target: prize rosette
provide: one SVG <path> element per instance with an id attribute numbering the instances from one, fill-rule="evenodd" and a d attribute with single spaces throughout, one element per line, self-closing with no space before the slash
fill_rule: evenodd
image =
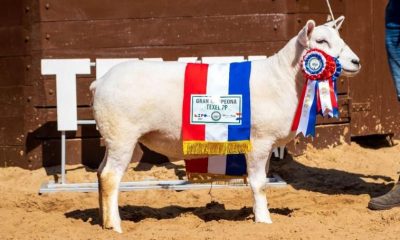
<path id="1" fill-rule="evenodd" d="M 316 118 L 318 114 L 330 117 L 338 117 L 338 110 L 336 84 L 336 80 L 340 75 L 342 68 L 338 59 L 331 56 L 319 49 L 310 49 L 304 56 L 301 63 L 301 67 L 306 80 L 292 126 L 292 131 L 296 131 L 296 135 L 301 132 L 305 136 L 315 136 L 315 128 Z"/>
<path id="2" fill-rule="evenodd" d="M 342 67 L 339 60 L 336 58 L 335 57 L 335 62 L 336 66 L 335 71 L 332 77 L 332 80 L 335 81 L 338 79 L 342 71 Z"/>
<path id="3" fill-rule="evenodd" d="M 334 58 L 321 50 L 317 49 L 312 49 L 307 52 L 303 58 L 302 64 L 302 68 L 304 75 L 306 79 L 315 80 L 325 80 L 330 78 L 334 75 L 336 68 L 336 62 Z"/>

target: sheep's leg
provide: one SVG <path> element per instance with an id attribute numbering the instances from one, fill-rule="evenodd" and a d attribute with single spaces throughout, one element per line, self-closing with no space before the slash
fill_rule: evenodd
<path id="1" fill-rule="evenodd" d="M 107 157 L 104 159 L 98 172 L 99 184 L 99 199 L 102 223 L 103 228 L 108 229 L 112 229 L 117 232 L 122 232 L 120 214 L 119 216 L 118 201 L 119 185 L 123 175 L 131 159 L 134 147 L 135 146 L 128 141 L 120 141 L 119 144 L 111 144 L 107 146 Z"/>
<path id="2" fill-rule="evenodd" d="M 268 163 L 271 150 L 271 144 L 265 141 L 258 141 L 253 143 L 253 148 L 254 150 L 247 155 L 247 162 L 248 180 L 250 184 L 253 194 L 253 210 L 255 217 L 256 222 L 268 223 L 272 223 L 267 205 L 267 201 L 266 194 L 264 190 L 266 183 L 266 164 Z"/>
<path id="3" fill-rule="evenodd" d="M 100 189 L 101 189 L 100 174 L 102 172 L 106 162 L 107 162 L 108 151 L 106 150 L 105 154 L 101 163 L 98 168 L 97 173 L 99 188 L 98 187 L 99 193 L 99 213 L 100 221 L 102 221 L 103 217 L 103 204 L 102 195 Z"/>

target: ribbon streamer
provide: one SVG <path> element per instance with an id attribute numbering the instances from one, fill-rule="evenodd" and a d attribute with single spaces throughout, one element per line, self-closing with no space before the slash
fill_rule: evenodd
<path id="1" fill-rule="evenodd" d="M 340 75 L 342 68 L 339 60 L 318 49 L 310 49 L 304 56 L 301 64 L 303 73 L 306 80 L 293 122 L 292 127 L 292 131 L 296 131 L 296 135 L 302 132 L 305 137 L 310 135 L 315 137 L 315 126 L 318 113 L 324 117 L 339 117 L 337 97 L 336 81 Z"/>

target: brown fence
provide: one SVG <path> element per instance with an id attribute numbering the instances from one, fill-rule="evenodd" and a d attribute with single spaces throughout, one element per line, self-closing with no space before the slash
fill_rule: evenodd
<path id="1" fill-rule="evenodd" d="M 161 57 L 167 60 L 175 60 L 179 57 L 272 55 L 300 30 L 307 19 L 311 18 L 320 23 L 325 22 L 328 12 L 324 0 L 151 0 L 142 1 L 120 0 L 6 0 L 0 10 L 0 114 L 0 165 L 5 166 L 15 165 L 27 168 L 35 168 L 59 163 L 60 141 L 56 126 L 56 91 L 54 77 L 40 75 L 40 60 L 46 58 L 100 58 L 127 57 L 138 58 Z M 341 119 L 320 120 L 314 145 L 318 147 L 327 147 L 350 141 L 351 136 L 378 134 L 400 134 L 400 105 L 396 102 L 393 85 L 389 74 L 384 46 L 384 14 L 385 0 L 331 0 L 336 15 L 344 14 L 346 19 L 342 32 L 344 39 L 361 58 L 363 70 L 356 78 L 339 80 L 339 100 L 341 111 Z M 70 163 L 82 162 L 89 165 L 96 165 L 101 159 L 105 149 L 94 126 L 80 126 L 78 131 L 68 133 L 67 152 Z M 78 115 L 80 119 L 91 119 L 89 83 L 96 78 L 92 68 L 92 75 L 78 76 L 77 82 L 78 94 Z M 288 147 L 293 153 L 300 153 L 311 140 L 297 139 Z"/>

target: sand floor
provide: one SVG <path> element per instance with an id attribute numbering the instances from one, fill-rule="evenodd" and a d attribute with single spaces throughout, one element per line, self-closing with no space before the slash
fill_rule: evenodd
<path id="1" fill-rule="evenodd" d="M 270 225 L 253 223 L 252 198 L 250 189 L 213 189 L 209 195 L 209 190 L 194 190 L 177 192 L 168 190 L 158 190 L 121 193 L 119 202 L 124 233 L 118 234 L 101 228 L 98 219 L 97 193 L 58 193 L 38 195 L 39 185 L 46 180 L 54 180 L 54 168 L 29 171 L 16 168 L 0 169 L 0 239 L 242 239 L 400 239 L 400 208 L 384 211 L 372 211 L 366 208 L 371 195 L 376 196 L 389 190 L 397 179 L 400 168 L 400 145 L 398 141 L 395 147 L 379 146 L 366 146 L 357 143 L 326 150 L 310 150 L 304 155 L 294 158 L 287 156 L 284 160 L 272 162 L 273 171 L 277 172 L 290 184 L 286 188 L 266 190 L 272 217 L 274 223 Z M 180 162 L 154 166 L 147 164 L 132 164 L 124 180 L 153 178 L 174 179 L 184 175 L 183 167 Z M 96 172 L 81 166 L 68 166 L 68 179 L 72 182 L 96 180 Z"/>

